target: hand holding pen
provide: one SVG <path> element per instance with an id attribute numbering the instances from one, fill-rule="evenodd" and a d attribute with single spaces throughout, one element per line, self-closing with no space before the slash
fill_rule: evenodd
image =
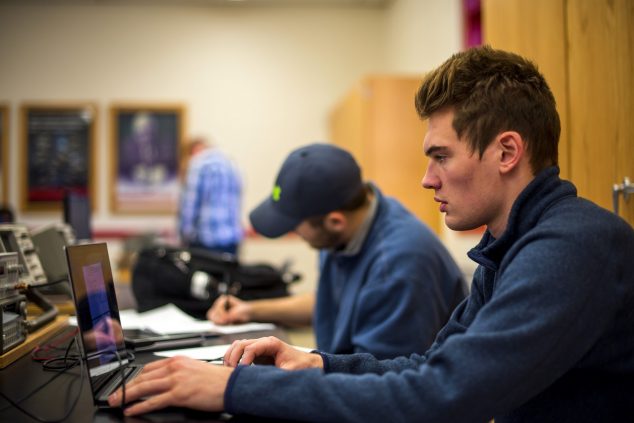
<path id="1" fill-rule="evenodd" d="M 222 325 L 250 322 L 251 318 L 251 306 L 249 302 L 241 300 L 229 294 L 224 294 L 219 296 L 208 311 L 207 314 L 207 318 L 214 323 Z"/>

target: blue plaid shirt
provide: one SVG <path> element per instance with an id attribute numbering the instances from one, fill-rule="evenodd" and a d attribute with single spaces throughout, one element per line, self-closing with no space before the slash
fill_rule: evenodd
<path id="1" fill-rule="evenodd" d="M 243 229 L 241 223 L 241 205 L 242 183 L 240 173 L 230 160 L 216 148 L 210 148 L 192 157 L 187 172 L 185 184 L 181 198 L 180 211 L 180 235 L 184 244 L 197 244 L 209 248 L 215 248 L 239 244 L 243 237 Z"/>

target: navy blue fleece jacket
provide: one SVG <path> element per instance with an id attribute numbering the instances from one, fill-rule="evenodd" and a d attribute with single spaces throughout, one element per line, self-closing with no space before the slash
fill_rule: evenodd
<path id="1" fill-rule="evenodd" d="M 519 422 L 609 422 L 634 421 L 634 242 L 634 231 L 627 223 L 613 214 L 577 196 L 573 185 L 558 178 L 558 168 L 550 168 L 540 173 L 523 191 L 513 206 L 506 231 L 496 240 L 487 232 L 480 243 L 468 255 L 480 264 L 474 276 L 471 294 L 456 310 L 425 355 L 379 361 L 367 354 L 339 355 L 324 354 L 325 373 L 317 369 L 290 372 L 264 366 L 239 367 L 232 375 L 225 396 L 225 405 L 228 412 L 310 421 L 351 422 L 485 422 L 494 417 L 496 423 Z"/>
<path id="2" fill-rule="evenodd" d="M 430 230 L 393 198 L 383 196 L 378 188 L 372 186 L 377 200 L 376 213 L 360 250 L 355 254 L 350 255 L 329 251 L 321 251 L 320 272 L 314 322 L 317 345 L 320 351 L 339 354 L 366 352 L 380 359 L 392 358 L 413 353 L 424 353 L 432 344 L 438 331 L 445 325 L 454 309 L 465 297 L 467 289 L 459 269 L 442 243 Z"/>

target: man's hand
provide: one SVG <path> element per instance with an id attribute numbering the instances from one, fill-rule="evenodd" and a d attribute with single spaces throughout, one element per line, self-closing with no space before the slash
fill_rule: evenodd
<path id="1" fill-rule="evenodd" d="M 225 354 L 224 359 L 225 366 L 235 367 L 240 364 L 247 365 L 251 364 L 256 360 L 268 359 L 277 367 L 287 370 L 295 370 L 309 368 L 323 368 L 323 360 L 320 355 L 301 351 L 283 342 L 277 338 L 271 336 L 252 340 L 246 340 L 234 341 Z"/>
<path id="2" fill-rule="evenodd" d="M 241 300 L 233 296 L 227 295 L 223 295 L 216 299 L 214 303 L 207 313 L 207 318 L 214 323 L 222 325 L 250 322 L 251 318 L 251 307 L 249 303 Z"/>
<path id="3" fill-rule="evenodd" d="M 156 361 L 146 365 L 141 373 L 130 382 L 126 384 L 125 395 L 126 403 L 144 398 L 139 402 L 123 410 L 125 415 L 135 415 L 145 413 L 170 406 L 177 406 L 206 411 L 221 411 L 224 407 L 224 394 L 229 377 L 233 370 L 227 367 L 214 365 L 182 356 L 177 356 L 172 358 Z M 122 390 L 120 388 L 107 399 L 111 407 L 121 406 Z"/>

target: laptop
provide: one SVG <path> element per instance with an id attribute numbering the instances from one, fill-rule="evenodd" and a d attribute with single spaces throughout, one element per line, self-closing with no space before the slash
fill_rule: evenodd
<path id="1" fill-rule="evenodd" d="M 121 326 L 112 273 L 106 243 L 101 243 L 67 246 L 65 250 L 80 336 L 79 341 L 81 356 L 88 370 L 90 384 L 95 405 L 101 408 L 108 408 L 107 397 L 120 387 L 122 380 L 129 381 L 142 370 L 142 366 L 131 364 L 132 358 L 126 349 L 123 330 Z"/>

